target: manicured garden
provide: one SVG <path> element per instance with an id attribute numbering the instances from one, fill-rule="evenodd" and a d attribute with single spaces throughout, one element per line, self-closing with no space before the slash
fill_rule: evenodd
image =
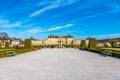
<path id="1" fill-rule="evenodd" d="M 90 37 L 88 46 L 85 45 L 85 40 L 82 40 L 81 42 L 80 49 L 82 49 L 93 52 L 97 53 L 102 54 L 102 52 L 107 51 L 105 50 L 112 51 L 112 56 L 115 57 L 120 58 L 120 48 L 117 48 L 116 43 L 116 41 L 114 41 L 112 42 L 112 46 L 110 47 L 104 47 L 106 46 L 101 47 L 97 47 L 96 44 L 96 39 L 95 38 L 91 38 Z"/>
<path id="2" fill-rule="evenodd" d="M 15 51 L 17 53 L 15 54 L 20 54 L 28 52 L 33 51 L 33 50 L 23 48 L 19 49 L 14 49 L 16 48 L 12 49 L 0 49 L 0 58 L 5 57 L 6 57 L 6 52 L 9 51 Z"/>
<path id="3" fill-rule="evenodd" d="M 6 43 L 5 48 L 0 48 L 0 58 L 5 57 L 7 57 L 6 52 L 9 51 L 15 51 L 17 53 L 15 54 L 20 54 L 28 52 L 33 51 L 35 50 L 33 46 L 32 48 L 32 45 L 30 39 L 26 39 L 25 42 L 25 46 L 23 47 L 15 47 L 11 48 L 9 47 L 10 45 L 8 42 Z M 41 47 L 40 47 L 36 49 L 41 49 Z"/>
<path id="4" fill-rule="evenodd" d="M 89 43 L 87 46 L 85 40 L 83 40 L 81 41 L 81 45 L 80 46 L 74 45 L 64 45 L 65 48 L 78 48 L 93 52 L 101 54 L 103 51 L 107 50 L 112 51 L 112 55 L 113 57 L 117 57 L 120 58 L 120 48 L 118 48 L 116 47 L 116 43 L 114 40 L 112 43 L 112 47 L 104 47 L 106 46 L 101 47 L 97 47 L 96 44 L 96 39 L 94 38 L 89 38 Z M 10 48 L 9 45 L 11 44 L 7 43 L 6 42 L 5 48 L 0 48 L 0 59 L 2 57 L 6 57 L 6 51 L 15 51 L 17 55 L 18 54 L 19 54 L 32 51 L 43 48 L 51 48 L 49 47 L 54 48 L 58 46 L 56 45 L 51 45 L 53 46 L 48 45 L 44 46 L 45 45 L 37 46 L 32 46 L 31 40 L 30 39 L 26 39 L 24 45 L 24 47 L 16 47 Z"/>

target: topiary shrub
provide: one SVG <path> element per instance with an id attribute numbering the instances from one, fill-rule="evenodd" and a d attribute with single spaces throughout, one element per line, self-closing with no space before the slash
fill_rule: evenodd
<path id="1" fill-rule="evenodd" d="M 81 40 L 80 48 L 85 48 L 87 46 L 85 44 L 85 40 Z"/>
<path id="2" fill-rule="evenodd" d="M 96 48 L 96 39 L 94 38 L 89 38 L 89 43 L 88 48 Z"/>
<path id="3" fill-rule="evenodd" d="M 6 55 L 5 51 L 0 51 L 0 58 L 5 57 L 6 57 Z"/>
<path id="4" fill-rule="evenodd" d="M 6 42 L 5 44 L 5 48 L 9 48 L 10 46 L 10 42 Z"/>
<path id="5" fill-rule="evenodd" d="M 1 48 L 1 42 L 0 44 L 0 50 Z"/>
<path id="6" fill-rule="evenodd" d="M 117 41 L 112 41 L 112 46 L 113 48 L 117 47 Z"/>
<path id="7" fill-rule="evenodd" d="M 25 48 L 30 49 L 32 49 L 32 43 L 31 39 L 25 39 L 25 43 L 24 44 Z"/>

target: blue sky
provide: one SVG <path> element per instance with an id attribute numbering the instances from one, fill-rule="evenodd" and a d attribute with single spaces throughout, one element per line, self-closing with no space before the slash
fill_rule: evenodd
<path id="1" fill-rule="evenodd" d="M 88 36 L 92 37 L 96 37 L 97 39 L 106 38 L 120 37 L 120 0 L 0 0 L 0 32 L 6 32 L 8 33 L 10 37 L 16 37 L 24 39 L 33 36 L 34 38 L 41 39 L 46 39 L 49 34 L 62 35 L 72 34 L 75 38 L 80 39 L 84 39 L 88 37 Z"/>

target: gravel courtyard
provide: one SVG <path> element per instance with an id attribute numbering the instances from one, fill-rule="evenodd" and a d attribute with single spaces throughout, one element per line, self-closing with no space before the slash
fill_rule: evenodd
<path id="1" fill-rule="evenodd" d="M 101 56 L 101 55 L 90 52 L 84 51 L 77 49 L 71 49 L 67 48 L 69 49 L 42 49 L 40 50 L 27 53 L 18 55 L 13 57 L 1 58 L 0 61 L 0 80 L 120 80 L 120 59 L 109 57 Z"/>

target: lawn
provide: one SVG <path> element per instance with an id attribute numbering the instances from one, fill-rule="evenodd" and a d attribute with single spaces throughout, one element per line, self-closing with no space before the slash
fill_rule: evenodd
<path id="1" fill-rule="evenodd" d="M 22 49 L 14 49 L 10 48 L 12 49 L 0 49 L 0 58 L 5 57 L 6 57 L 6 51 L 16 51 L 17 54 L 20 54 L 32 51 L 33 50 L 21 48 Z"/>
<path id="2" fill-rule="evenodd" d="M 93 52 L 101 54 L 104 50 L 111 50 L 112 52 L 112 56 L 115 57 L 120 58 L 120 48 L 97 48 L 89 49 L 89 48 L 86 50 Z"/>
<path id="3" fill-rule="evenodd" d="M 119 53 L 120 49 L 120 48 L 99 48 L 102 50 L 107 50 L 118 51 Z"/>

